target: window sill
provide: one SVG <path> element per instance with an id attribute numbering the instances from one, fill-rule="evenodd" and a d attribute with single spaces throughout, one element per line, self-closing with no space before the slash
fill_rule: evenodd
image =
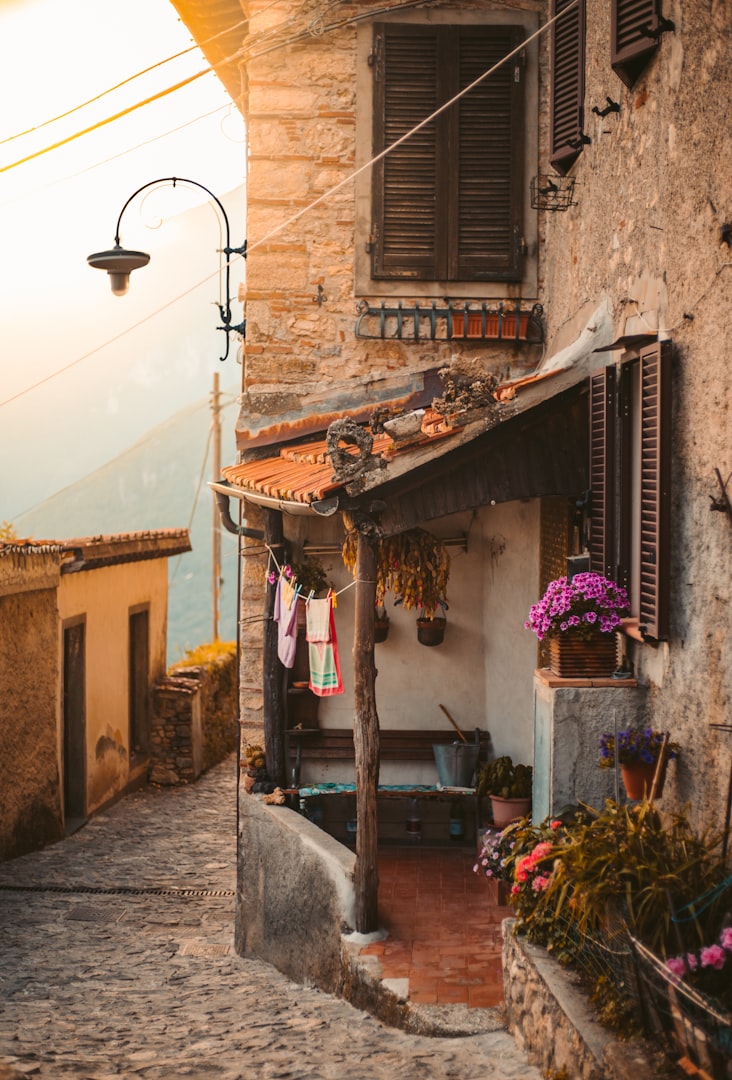
<path id="1" fill-rule="evenodd" d="M 644 643 L 645 640 L 639 628 L 639 620 L 636 618 L 627 618 L 622 620 L 622 625 L 618 632 L 631 639 Z"/>

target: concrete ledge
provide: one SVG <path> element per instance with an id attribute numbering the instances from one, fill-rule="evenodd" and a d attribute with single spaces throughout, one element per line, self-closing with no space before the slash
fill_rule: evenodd
<path id="1" fill-rule="evenodd" d="M 518 1047 L 532 1063 L 544 1069 L 565 1070 L 575 1080 L 650 1080 L 657 1075 L 660 1053 L 642 1039 L 621 1043 L 594 1018 L 585 989 L 581 988 L 576 974 L 560 966 L 543 948 L 533 945 L 514 933 L 516 920 L 508 919 L 503 922 L 503 973 L 506 1021 Z"/>
<path id="2" fill-rule="evenodd" d="M 342 935 L 355 926 L 354 853 L 297 813 L 285 807 L 264 804 L 257 795 L 245 795 L 240 800 L 240 837 L 238 861 L 238 889 L 235 932 L 236 949 L 241 955 L 267 961 L 297 982 L 315 985 L 329 993 L 342 994 L 344 981 L 342 970 Z"/>

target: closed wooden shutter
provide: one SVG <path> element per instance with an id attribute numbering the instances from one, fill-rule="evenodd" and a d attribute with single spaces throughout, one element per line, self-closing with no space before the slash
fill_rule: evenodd
<path id="1" fill-rule="evenodd" d="M 578 156 L 583 146 L 585 21 L 584 0 L 579 0 L 578 5 L 554 23 L 552 38 L 552 76 L 550 151 L 550 161 L 559 173 L 566 173 Z M 554 14 L 560 14 L 572 0 L 555 0 Z"/>
<path id="2" fill-rule="evenodd" d="M 521 280 L 520 248 L 523 183 L 523 73 L 517 61 L 503 65 L 450 108 L 375 165 L 373 174 L 372 277 L 429 280 Z M 498 26 L 432 26 L 383 24 L 374 27 L 374 153 L 386 149 L 504 57 L 520 42 L 521 28 Z"/>
<path id="3" fill-rule="evenodd" d="M 591 511 L 589 545 L 591 570 L 615 580 L 615 433 L 617 397 L 615 368 L 608 367 L 590 376 L 589 406 L 590 410 L 590 466 Z"/>
<path id="4" fill-rule="evenodd" d="M 611 64 L 617 75 L 628 87 L 632 87 L 639 75 L 658 46 L 658 40 L 652 36 L 658 29 L 659 21 L 658 0 L 612 0 L 611 17 Z"/>
<path id="5" fill-rule="evenodd" d="M 641 352 L 641 437 L 640 460 L 641 467 L 640 576 L 639 625 L 644 636 L 663 641 L 668 635 L 669 560 L 671 459 L 670 448 L 671 406 L 671 347 L 669 342 L 657 343 Z"/>

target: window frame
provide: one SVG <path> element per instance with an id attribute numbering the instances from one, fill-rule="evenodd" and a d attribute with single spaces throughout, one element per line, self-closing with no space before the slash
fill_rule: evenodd
<path id="1" fill-rule="evenodd" d="M 532 211 L 528 178 L 536 172 L 539 150 L 539 113 L 538 46 L 535 39 L 525 48 L 524 85 L 524 116 L 526 121 L 521 146 L 524 189 L 521 194 L 523 226 L 521 244 L 524 252 L 520 279 L 512 282 L 498 280 L 384 279 L 372 277 L 370 242 L 372 234 L 372 169 L 367 166 L 373 156 L 373 22 L 365 20 L 357 29 L 356 128 L 356 188 L 354 246 L 354 290 L 356 297 L 399 297 L 443 299 L 448 296 L 469 300 L 475 299 L 486 300 L 519 297 L 527 301 L 538 296 L 538 215 Z M 441 11 L 435 9 L 428 12 L 406 11 L 378 16 L 381 23 L 407 23 L 454 26 L 473 25 L 520 25 L 524 40 L 532 36 L 539 27 L 539 17 L 535 12 L 510 10 L 489 13 Z"/>
<path id="2" fill-rule="evenodd" d="M 519 54 L 399 147 L 375 163 L 372 194 L 371 273 L 373 280 L 520 281 L 522 276 L 522 195 L 524 183 L 520 140 L 513 133 L 526 127 L 523 62 Z M 374 24 L 374 121 L 373 152 L 377 156 L 484 71 L 522 43 L 521 25 L 443 25 L 379 22 Z M 480 40 L 486 59 L 477 59 L 475 45 Z"/>

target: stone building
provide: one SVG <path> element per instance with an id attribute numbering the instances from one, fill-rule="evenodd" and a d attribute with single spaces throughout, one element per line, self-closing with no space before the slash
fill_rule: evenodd
<path id="1" fill-rule="evenodd" d="M 246 523 L 269 543 L 246 539 L 243 552 L 241 717 L 245 730 L 282 729 L 284 708 L 267 667 L 271 646 L 259 623 L 273 553 L 320 552 L 336 591 L 351 582 L 338 557 L 346 517 L 370 516 L 387 533 L 421 525 L 454 545 L 445 645 L 428 653 L 414 641 L 409 613 L 396 609 L 389 645 L 378 652 L 377 708 L 381 727 L 440 728 L 443 702 L 467 729 L 489 731 L 495 750 L 536 765 L 535 811 L 548 811 L 575 797 L 603 797 L 593 762 L 598 733 L 615 723 L 646 723 L 671 733 L 683 749 L 666 787 L 671 803 L 686 804 L 696 825 L 724 826 L 732 755 L 730 607 L 732 584 L 730 346 L 723 325 L 732 289 L 729 110 L 732 93 L 732 12 L 719 0 L 668 1 L 661 14 L 656 0 L 564 0 L 492 4 L 486 0 L 389 0 L 338 4 L 230 0 L 211 11 L 195 0 L 173 0 L 247 120 L 248 247 L 241 411 L 236 427 L 241 461 L 225 472 L 224 494 L 243 496 Z M 632 611 L 619 638 L 623 665 L 634 677 L 618 685 L 564 685 L 537 672 L 544 661 L 523 625 L 529 606 L 576 556 L 629 587 Z M 491 402 L 469 400 L 441 430 L 423 425 L 422 438 L 386 454 L 367 445 L 360 475 L 344 468 L 336 420 L 366 425 L 379 413 L 428 409 L 444 390 L 439 371 L 467 370 L 497 389 Z M 346 693 L 320 703 L 320 729 L 349 727 L 353 713 L 353 590 L 339 596 L 338 625 Z"/>
<path id="2" fill-rule="evenodd" d="M 0 544 L 0 739 L 2 767 L 0 790 L 0 859 L 11 858 L 62 838 L 66 831 L 147 777 L 150 760 L 152 686 L 165 675 L 168 588 L 167 559 L 191 549 L 187 529 L 172 529 L 49 542 L 22 540 Z"/>

